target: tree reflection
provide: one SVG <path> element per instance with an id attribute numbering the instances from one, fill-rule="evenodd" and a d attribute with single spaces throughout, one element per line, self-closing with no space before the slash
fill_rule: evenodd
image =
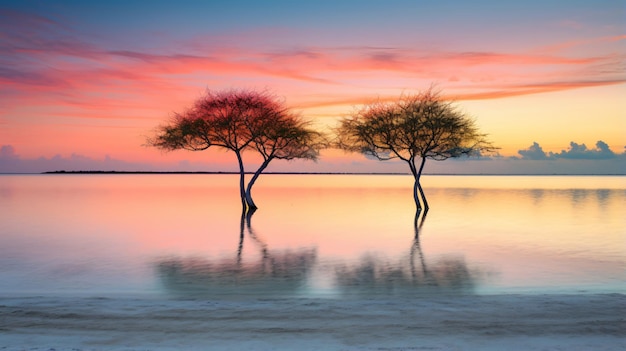
<path id="1" fill-rule="evenodd" d="M 270 250 L 265 242 L 259 238 L 251 224 L 253 211 L 244 212 L 241 217 L 240 227 L 240 238 L 235 258 L 212 259 L 208 258 L 171 258 L 163 260 L 157 263 L 157 268 L 161 281 L 168 292 L 178 296 L 189 297 L 229 296 L 234 297 L 246 295 L 263 296 L 287 295 L 292 294 L 305 284 L 308 274 L 316 259 L 317 254 L 315 249 L 302 249 L 294 251 L 275 252 Z M 258 246 L 260 257 L 250 262 L 244 262 L 244 241 L 247 236 Z"/>
<path id="2" fill-rule="evenodd" d="M 420 225 L 415 227 L 415 236 L 409 254 L 408 263 L 406 259 L 396 262 L 391 262 L 375 255 L 365 255 L 357 264 L 350 266 L 337 266 L 335 274 L 336 285 L 343 296 L 393 295 L 404 295 L 409 296 L 433 294 L 471 294 L 476 283 L 478 273 L 470 270 L 463 259 L 457 258 L 443 258 L 433 262 L 428 262 L 425 257 L 421 248 L 419 232 L 424 222 L 423 216 Z M 416 214 L 416 225 L 418 216 Z"/>
<path id="3" fill-rule="evenodd" d="M 463 259 L 446 257 L 429 261 L 424 254 L 420 241 L 420 231 L 424 225 L 425 215 L 416 214 L 415 235 L 407 255 L 390 260 L 375 254 L 366 255 L 356 262 L 318 262 L 317 249 L 304 249 L 277 251 L 271 249 L 257 232 L 252 224 L 253 211 L 242 211 L 239 229 L 239 241 L 235 254 L 225 258 L 168 258 L 157 263 L 158 274 L 167 292 L 176 296 L 190 298 L 213 297 L 284 297 L 310 293 L 307 289 L 316 287 L 315 277 L 318 272 L 331 279 L 332 285 L 328 291 L 332 294 L 344 297 L 373 296 L 411 296 L 433 294 L 471 294 L 476 283 L 479 272 L 470 270 Z"/>

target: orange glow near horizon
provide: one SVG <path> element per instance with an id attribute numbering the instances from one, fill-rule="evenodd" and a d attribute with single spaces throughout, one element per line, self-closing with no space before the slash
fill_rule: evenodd
<path id="1" fill-rule="evenodd" d="M 89 98 L 89 103 L 58 105 L 53 109 L 49 109 L 51 102 L 40 101 L 41 107 L 29 103 L 28 108 L 21 106 L 9 107 L 10 115 L 5 113 L 4 119 L 14 121 L 2 132 L 3 143 L 14 145 L 19 155 L 26 158 L 49 157 L 59 154 L 65 155 L 76 153 L 99 158 L 108 155 L 118 158 L 154 162 L 159 160 L 154 153 L 141 148 L 144 138 L 152 132 L 157 125 L 165 123 L 173 112 L 183 110 L 202 94 L 203 88 L 167 89 L 176 95 L 154 88 L 143 92 L 144 98 L 129 101 Z M 446 89 L 442 83 L 442 89 L 453 96 L 461 109 L 476 119 L 478 124 L 501 149 L 501 154 L 509 156 L 537 141 L 548 151 L 559 151 L 566 148 L 571 141 L 592 145 L 598 140 L 603 140 L 616 152 L 621 152 L 624 127 L 623 103 L 619 103 L 619 96 L 626 91 L 624 84 L 586 87 L 557 85 L 540 87 L 544 92 L 528 92 L 524 89 L 507 91 L 508 97 L 501 97 L 499 92 L 472 93 L 467 88 L 465 93 L 457 93 L 459 88 Z M 362 104 L 380 99 L 394 99 L 407 92 L 403 89 L 384 95 L 370 93 L 341 100 L 342 92 L 334 87 L 336 94 L 325 93 L 316 99 L 312 90 L 296 91 L 294 96 L 286 95 L 286 103 L 322 128 L 332 127 L 338 118 L 347 116 Z M 166 98 L 153 99 L 157 104 L 139 105 L 144 101 L 150 100 L 150 96 L 161 96 Z M 31 118 L 35 114 L 42 114 L 46 117 L 42 120 Z M 586 123 L 592 118 L 599 123 Z M 51 147 L 42 148 L 42 145 L 55 145 Z M 185 158 L 198 159 L 197 155 Z M 573 119 L 581 123 L 570 123 Z M 19 114 L 25 117 L 15 119 Z"/>
<path id="2" fill-rule="evenodd" d="M 481 130 L 487 133 L 492 141 L 501 148 L 500 153 L 505 156 L 516 155 L 517 151 L 528 147 L 536 141 L 544 146 L 544 150 L 558 152 L 568 147 L 570 140 L 592 146 L 599 140 L 606 142 L 614 152 L 621 152 L 625 127 L 621 105 L 618 96 L 625 90 L 623 85 L 618 85 L 616 89 L 611 86 L 569 90 L 496 99 L 456 100 L 458 106 L 475 119 Z M 11 135 L 1 135 L 7 144 L 15 145 L 19 155 L 26 158 L 51 157 L 58 154 L 69 155 L 74 153 L 99 158 L 109 155 L 118 158 L 136 161 L 158 162 L 171 157 L 156 150 L 141 147 L 148 135 L 160 124 L 165 124 L 173 111 L 181 111 L 186 107 L 168 109 L 164 108 L 145 113 L 109 111 L 94 109 L 93 113 L 80 112 L 56 112 L 57 117 L 49 113 L 44 123 L 33 124 L 26 118 L 10 126 Z M 303 103 L 286 101 L 306 118 L 311 120 L 324 131 L 333 126 L 338 119 L 349 115 L 362 103 L 377 100 L 373 95 L 349 101 L 323 101 Z M 197 155 L 188 152 L 180 154 L 186 159 L 196 160 L 210 158 L 206 155 Z M 568 123 L 572 120 L 584 121 L 591 118 L 599 123 Z M 55 146 L 42 149 L 41 142 Z M 228 162 L 230 155 L 224 154 L 224 161 Z M 179 101 L 173 105 L 187 106 Z M 200 96 L 201 89 L 195 94 L 188 95 Z M 161 106 L 168 103 L 161 99 Z M 68 106 L 69 111 L 76 108 Z M 144 118 L 148 114 L 151 118 Z"/>

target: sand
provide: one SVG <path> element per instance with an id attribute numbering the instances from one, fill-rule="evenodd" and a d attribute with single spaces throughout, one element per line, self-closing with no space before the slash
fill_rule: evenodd
<path id="1" fill-rule="evenodd" d="M 575 294 L 569 295 L 501 295 L 487 296 L 465 295 L 459 296 L 383 297 L 343 299 L 277 298 L 243 300 L 223 299 L 98 298 L 55 297 L 0 297 L 0 350 L 113 350 L 117 351 L 174 350 L 482 350 L 626 350 L 626 294 Z"/>

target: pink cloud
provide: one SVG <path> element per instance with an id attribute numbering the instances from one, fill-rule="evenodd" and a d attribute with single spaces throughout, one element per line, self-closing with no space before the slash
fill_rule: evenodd
<path id="1" fill-rule="evenodd" d="M 626 35 L 617 35 L 613 36 L 609 36 L 588 38 L 572 40 L 567 41 L 558 43 L 548 46 L 539 48 L 538 51 L 549 52 L 560 52 L 571 48 L 606 43 L 611 43 L 626 40 Z"/>
<path id="2" fill-rule="evenodd" d="M 292 47 L 270 50 L 251 45 L 255 38 L 267 39 L 267 34 L 239 34 L 239 46 L 235 45 L 229 36 L 205 38 L 187 41 L 186 46 L 171 54 L 171 49 L 133 50 L 100 47 L 82 40 L 70 29 L 43 17 L 4 12 L 0 17 L 10 19 L 0 24 L 3 34 L 2 55 L 0 59 L 0 103 L 5 106 L 0 111 L 0 118 L 7 118 L 8 112 L 25 107 L 50 107 L 48 114 L 90 118 L 127 118 L 148 111 L 165 113 L 182 108 L 205 87 L 219 88 L 255 82 L 283 88 L 278 94 L 291 94 L 297 90 L 321 97 L 295 101 L 301 108 L 358 104 L 376 97 L 378 91 L 398 91 L 423 87 L 424 82 L 443 81 L 464 91 L 456 95 L 460 99 L 490 99 L 583 87 L 623 83 L 620 77 L 622 56 L 606 55 L 569 56 L 556 54 L 558 49 L 593 41 L 610 42 L 624 40 L 625 35 L 555 44 L 553 51 L 545 48 L 537 53 L 514 53 L 493 51 L 427 52 L 408 47 Z M 285 34 L 280 30 L 273 30 L 276 35 Z"/>

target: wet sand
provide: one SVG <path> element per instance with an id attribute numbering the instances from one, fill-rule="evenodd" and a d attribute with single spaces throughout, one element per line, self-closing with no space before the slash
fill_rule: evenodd
<path id="1" fill-rule="evenodd" d="M 126 351 L 163 350 L 518 350 L 622 350 L 626 348 L 626 294 L 583 294 L 569 295 L 431 296 L 410 298 L 306 299 L 208 300 L 173 300 L 140 298 L 0 297 L 0 350 L 122 350 Z"/>

